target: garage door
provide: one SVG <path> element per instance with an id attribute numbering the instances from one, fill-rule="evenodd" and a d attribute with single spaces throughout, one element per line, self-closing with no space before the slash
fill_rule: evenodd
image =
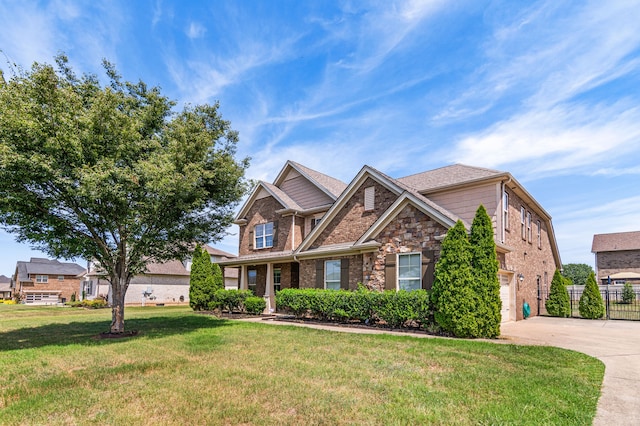
<path id="1" fill-rule="evenodd" d="M 57 304 L 59 300 L 58 295 L 60 294 L 57 292 L 48 293 L 43 291 L 42 293 L 26 293 L 25 304 Z"/>
<path id="2" fill-rule="evenodd" d="M 504 274 L 499 274 L 500 284 L 500 296 L 502 304 L 501 314 L 502 318 L 502 322 L 511 321 L 511 299 L 510 294 L 511 294 L 509 282 L 510 282 L 510 275 Z"/>

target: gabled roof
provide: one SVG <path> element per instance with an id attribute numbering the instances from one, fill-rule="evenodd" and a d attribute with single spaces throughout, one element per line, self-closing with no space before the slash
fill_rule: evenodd
<path id="1" fill-rule="evenodd" d="M 500 177 L 506 175 L 507 173 L 495 170 L 459 164 L 455 164 L 397 179 L 400 182 L 420 192 L 424 192 L 456 185 Z"/>
<path id="2" fill-rule="evenodd" d="M 0 275 L 0 284 L 4 284 L 9 283 L 10 285 L 11 281 L 11 278 L 4 275 Z"/>
<path id="3" fill-rule="evenodd" d="M 592 248 L 591 252 L 595 253 L 600 252 L 632 250 L 640 250 L 640 231 L 634 231 L 632 232 L 611 233 L 605 234 L 595 234 L 593 238 Z"/>
<path id="4" fill-rule="evenodd" d="M 286 194 L 274 185 L 261 181 L 260 180 L 236 217 L 236 222 L 243 220 L 247 214 L 249 209 L 254 203 L 263 190 L 265 191 L 280 203 L 284 209 L 301 210 L 301 208 Z"/>
<path id="5" fill-rule="evenodd" d="M 450 228 L 459 218 L 452 213 L 434 203 L 418 193 L 413 189 L 400 182 L 369 166 L 365 165 L 347 187 L 325 215 L 319 225 L 314 228 L 307 236 L 296 251 L 296 254 L 301 254 L 310 248 L 311 245 L 348 201 L 350 200 L 366 179 L 371 178 L 398 196 L 399 198 L 379 219 L 370 230 L 365 233 L 365 236 L 373 236 L 372 228 L 377 228 L 394 213 L 399 204 L 401 199 L 410 202 L 423 211 L 433 217 L 433 219 Z M 355 245 L 367 242 L 362 238 Z"/>
<path id="6" fill-rule="evenodd" d="M 17 281 L 29 281 L 29 275 L 56 275 L 75 276 L 84 273 L 85 269 L 74 263 L 61 262 L 57 260 L 52 260 L 44 258 L 31 258 L 30 261 L 18 261 L 16 267 L 18 274 Z"/>
<path id="7" fill-rule="evenodd" d="M 216 248 L 210 246 L 206 244 L 203 247 L 209 254 L 210 255 L 227 258 L 231 259 L 237 257 L 236 255 L 232 254 Z"/>
<path id="8" fill-rule="evenodd" d="M 182 262 L 175 260 L 165 262 L 161 263 L 151 263 L 147 264 L 145 275 L 147 274 L 152 275 L 166 275 L 189 276 L 190 272 L 186 270 Z"/>
<path id="9" fill-rule="evenodd" d="M 294 169 L 299 173 L 313 183 L 320 189 L 333 199 L 337 199 L 347 186 L 347 184 L 337 179 L 309 168 L 293 161 L 289 160 L 278 175 L 273 184 L 277 186 L 281 185 L 287 174 L 288 166 Z"/>

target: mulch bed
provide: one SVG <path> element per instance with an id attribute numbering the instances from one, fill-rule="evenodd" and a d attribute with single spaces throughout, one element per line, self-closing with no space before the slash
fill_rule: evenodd
<path id="1" fill-rule="evenodd" d="M 131 330 L 120 333 L 103 332 L 96 336 L 95 335 L 95 339 L 101 340 L 104 339 L 119 339 L 133 337 L 137 336 L 140 332 L 137 330 Z"/>

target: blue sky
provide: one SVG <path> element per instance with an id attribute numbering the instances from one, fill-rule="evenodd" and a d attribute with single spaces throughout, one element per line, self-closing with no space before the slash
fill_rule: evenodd
<path id="1" fill-rule="evenodd" d="M 552 216 L 563 263 L 594 263 L 590 249 L 593 234 L 640 230 L 640 3 L 633 1 L 390 1 L 145 1 L 41 1 L 1 0 L 0 5 L 0 67 L 5 69 L 7 60 L 28 68 L 35 61 L 52 63 L 55 54 L 64 50 L 77 71 L 101 74 L 102 57 L 114 62 L 125 79 L 156 85 L 180 105 L 220 102 L 222 114 L 240 134 L 239 155 L 252 157 L 248 177 L 272 182 L 287 158 L 348 182 L 365 163 L 396 178 L 457 162 L 511 172 Z M 0 274 L 11 275 L 16 261 L 42 255 L 0 231 Z M 229 235 L 215 246 L 237 254 L 237 236 Z"/>

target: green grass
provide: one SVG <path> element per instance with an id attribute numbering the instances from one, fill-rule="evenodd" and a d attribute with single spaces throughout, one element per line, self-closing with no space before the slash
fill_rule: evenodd
<path id="1" fill-rule="evenodd" d="M 604 370 L 603 363 L 585 355 L 555 348 L 516 346 L 473 341 L 381 335 L 357 335 L 286 326 L 227 321 L 193 313 L 185 307 L 126 308 L 126 327 L 141 331 L 137 337 L 117 340 L 98 340 L 93 337 L 108 328 L 111 311 L 62 308 L 40 308 L 0 304 L 0 424 L 155 424 L 172 425 L 195 424 L 221 425 L 418 424 L 520 424 L 589 425 L 593 421 Z"/>

